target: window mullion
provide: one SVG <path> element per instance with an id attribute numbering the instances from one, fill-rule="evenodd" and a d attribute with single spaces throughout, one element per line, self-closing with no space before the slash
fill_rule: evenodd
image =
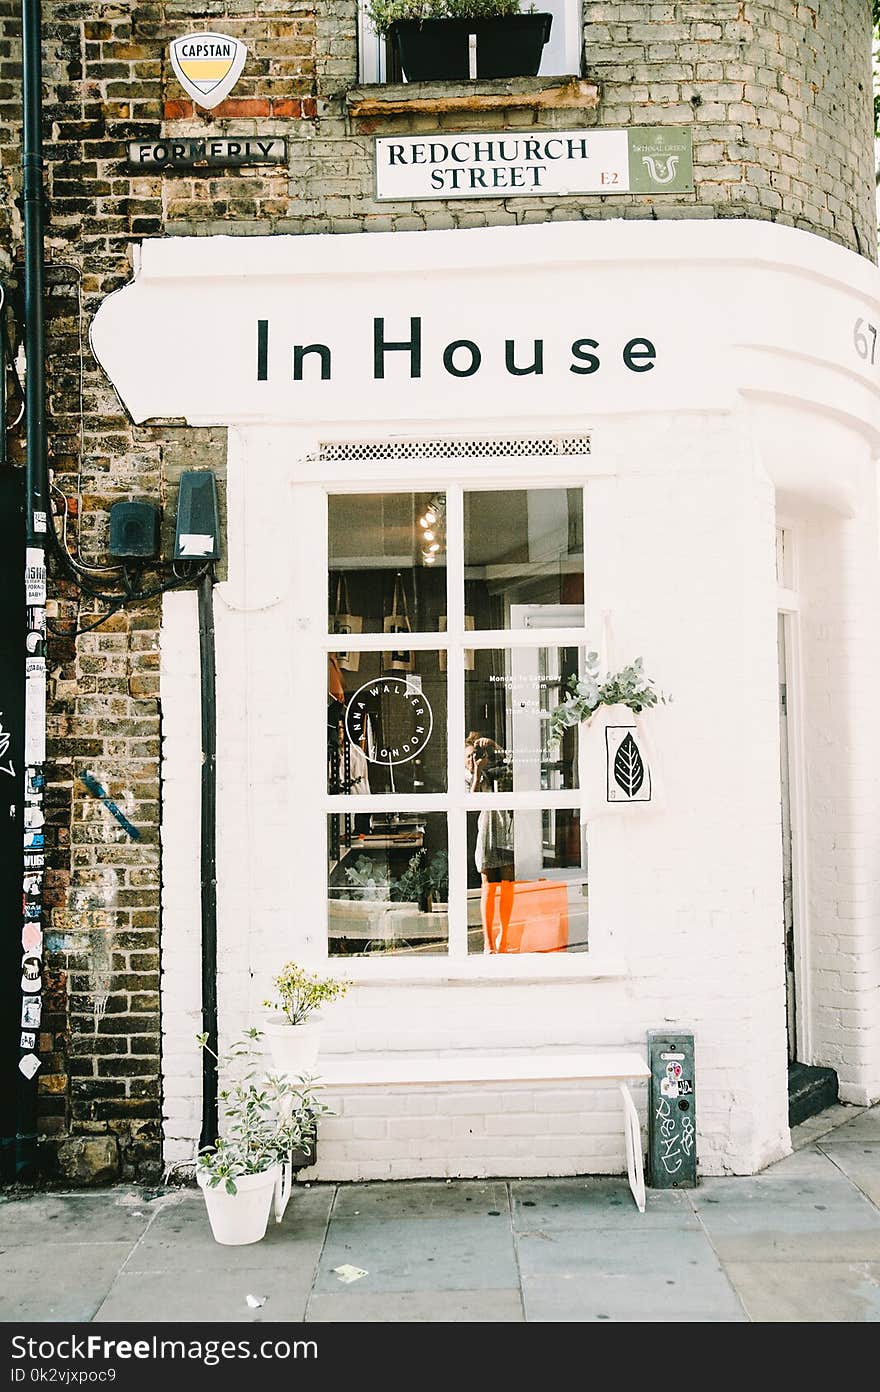
<path id="1" fill-rule="evenodd" d="M 463 501 L 461 485 L 449 483 L 446 496 L 447 554 L 447 629 L 449 645 L 447 655 L 448 787 L 451 802 L 464 786 L 465 706 L 464 697 L 464 562 Z M 450 872 L 449 897 L 449 957 L 467 957 L 467 832 L 465 812 L 450 805 L 447 828 Z"/>

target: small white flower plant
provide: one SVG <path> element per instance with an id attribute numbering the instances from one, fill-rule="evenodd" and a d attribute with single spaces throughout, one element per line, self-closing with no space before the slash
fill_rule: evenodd
<path id="1" fill-rule="evenodd" d="M 316 1096 L 312 1078 L 293 1079 L 283 1074 L 265 1074 L 262 1067 L 261 1031 L 252 1027 L 220 1057 L 209 1047 L 207 1034 L 197 1035 L 197 1043 L 230 1075 L 230 1081 L 218 1094 L 219 1110 L 225 1121 L 223 1136 L 199 1153 L 196 1163 L 208 1186 L 213 1188 L 222 1184 L 229 1195 L 237 1194 L 237 1180 L 249 1175 L 259 1174 L 289 1158 L 291 1152 L 311 1149 L 315 1139 L 317 1119 L 331 1110 Z"/>

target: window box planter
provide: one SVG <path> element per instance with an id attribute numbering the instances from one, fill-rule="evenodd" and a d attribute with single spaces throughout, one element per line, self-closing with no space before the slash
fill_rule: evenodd
<path id="1" fill-rule="evenodd" d="M 538 75 L 544 46 L 549 37 L 553 17 L 546 12 L 479 19 L 398 20 L 389 26 L 388 35 L 408 82 L 467 79 L 471 76 L 469 62 L 469 35 L 476 36 L 476 77 L 488 79 Z"/>

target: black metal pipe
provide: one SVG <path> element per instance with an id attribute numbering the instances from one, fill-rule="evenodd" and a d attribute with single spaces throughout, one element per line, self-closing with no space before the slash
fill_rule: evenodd
<path id="1" fill-rule="evenodd" d="M 208 566 L 199 582 L 198 595 L 201 707 L 201 823 L 200 846 L 202 972 L 202 1029 L 210 1049 L 218 1053 L 217 973 L 216 816 L 216 673 L 213 598 L 213 567 Z M 201 1147 L 214 1145 L 218 1134 L 218 1084 L 215 1058 L 203 1048 Z"/>
<path id="2" fill-rule="evenodd" d="M 27 371 L 26 390 L 26 537 L 28 546 L 44 547 L 47 480 L 45 337 L 44 304 L 44 212 L 42 108 L 41 13 L 40 0 L 22 0 L 23 92 L 23 150 L 24 300 L 24 335 Z"/>

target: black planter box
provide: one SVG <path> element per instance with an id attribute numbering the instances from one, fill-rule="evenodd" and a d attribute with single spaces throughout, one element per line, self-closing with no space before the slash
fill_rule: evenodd
<path id="1" fill-rule="evenodd" d="M 408 82 L 469 79 L 469 35 L 476 35 L 477 78 L 500 78 L 538 75 L 544 46 L 549 37 L 553 17 L 546 12 L 471 20 L 457 19 L 399 20 L 389 27 L 389 37 Z"/>

